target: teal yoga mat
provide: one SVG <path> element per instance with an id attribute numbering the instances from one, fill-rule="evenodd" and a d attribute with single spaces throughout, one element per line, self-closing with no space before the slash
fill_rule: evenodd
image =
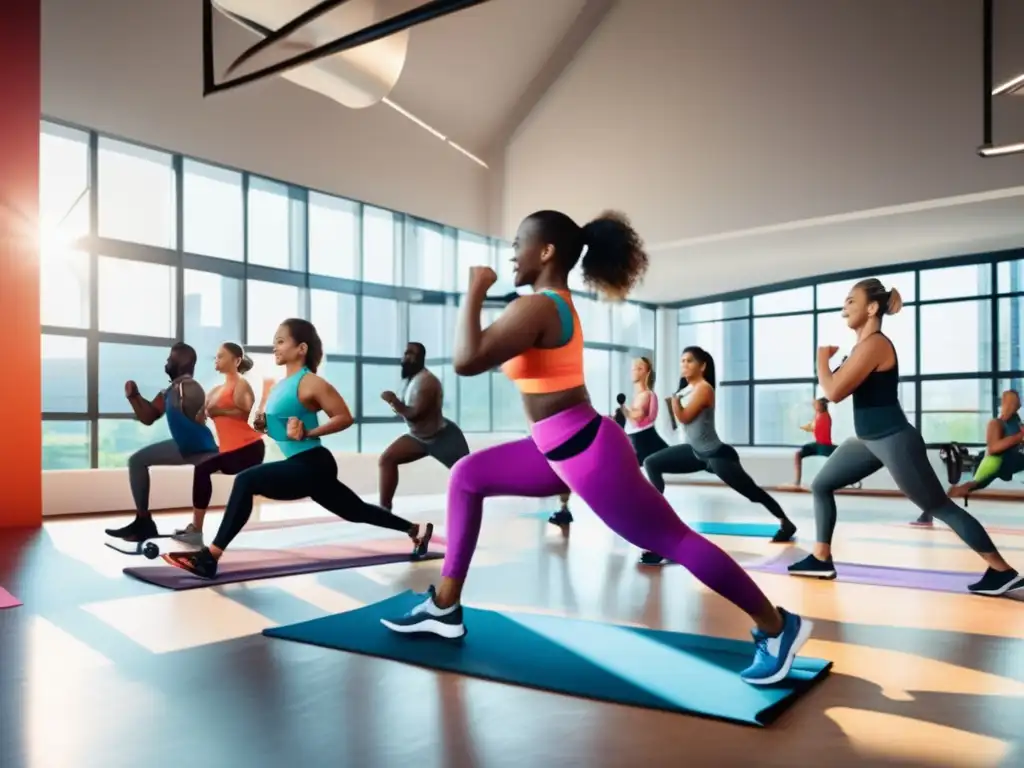
<path id="1" fill-rule="evenodd" d="M 831 661 L 798 657 L 788 678 L 775 686 L 757 687 L 743 683 L 738 674 L 752 659 L 753 643 L 540 615 L 464 608 L 467 634 L 458 642 L 427 636 L 397 635 L 380 624 L 380 618 L 402 615 L 425 596 L 407 592 L 359 609 L 301 623 L 263 630 L 267 636 L 398 661 L 423 667 L 584 698 L 725 720 L 751 726 L 767 726 L 830 671 Z"/>
<path id="2" fill-rule="evenodd" d="M 687 524 L 695 531 L 706 535 L 718 535 L 764 538 L 771 539 L 779 529 L 779 524 L 730 523 L 726 522 L 696 522 Z"/>

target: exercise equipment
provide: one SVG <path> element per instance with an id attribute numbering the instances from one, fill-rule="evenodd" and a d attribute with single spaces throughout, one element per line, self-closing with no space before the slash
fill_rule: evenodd
<path id="1" fill-rule="evenodd" d="M 764 524 L 719 522 L 705 521 L 701 522 L 687 523 L 691 529 L 703 535 L 714 535 L 761 538 L 772 538 L 779 529 L 779 524 Z"/>
<path id="2" fill-rule="evenodd" d="M 835 579 L 842 582 L 963 594 L 969 593 L 968 585 L 977 581 L 979 577 L 978 572 L 944 571 L 836 562 L 835 567 L 837 574 Z M 765 560 L 743 563 L 743 567 L 751 571 L 788 575 L 787 567 L 810 554 L 794 546 L 780 555 Z M 1024 601 L 1024 589 L 1003 596 Z"/>
<path id="3" fill-rule="evenodd" d="M 614 420 L 620 427 L 625 428 L 626 424 L 626 417 L 619 408 L 616 408 L 613 417 Z M 616 401 L 619 407 L 623 406 L 625 404 L 626 398 L 625 394 L 620 393 L 616 395 Z"/>
<path id="4" fill-rule="evenodd" d="M 410 563 L 444 558 L 442 553 L 430 552 L 419 558 L 414 558 L 411 552 L 411 541 L 395 538 L 354 543 L 317 545 L 284 549 L 249 549 L 239 548 L 226 551 L 218 564 L 218 573 L 215 579 L 203 579 L 174 566 L 154 566 L 123 569 L 124 574 L 144 582 L 176 591 L 285 576 L 406 562 Z"/>
<path id="5" fill-rule="evenodd" d="M 948 480 L 950 485 L 955 485 L 959 483 L 964 473 L 973 474 L 984 457 L 984 450 L 972 455 L 968 448 L 955 442 L 942 445 L 939 449 L 939 457 L 946 467 Z"/>
<path id="6" fill-rule="evenodd" d="M 263 630 L 266 636 L 397 661 L 418 666 L 584 698 L 729 721 L 750 726 L 767 726 L 831 671 L 832 662 L 798 656 L 788 677 L 777 685 L 760 687 L 745 684 L 738 675 L 750 662 L 753 648 L 751 642 L 638 628 L 537 614 L 490 611 L 463 606 L 467 635 L 455 641 L 429 636 L 412 637 L 395 633 L 381 625 L 380 619 L 404 614 L 425 598 L 410 591 L 359 609 L 306 622 Z"/>
<path id="7" fill-rule="evenodd" d="M 161 554 L 159 546 L 155 542 L 156 540 L 172 538 L 174 534 L 158 534 L 137 542 L 125 542 L 129 545 L 128 549 L 110 542 L 105 542 L 105 546 L 123 554 L 134 556 L 143 556 L 147 559 L 154 560 Z"/>

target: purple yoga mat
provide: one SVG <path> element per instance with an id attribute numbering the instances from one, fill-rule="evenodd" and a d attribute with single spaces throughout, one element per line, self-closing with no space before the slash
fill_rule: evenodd
<path id="1" fill-rule="evenodd" d="M 0 587 L 0 609 L 13 608 L 22 605 L 21 601 L 20 601 L 12 595 L 6 590 Z"/>
<path id="2" fill-rule="evenodd" d="M 292 549 L 236 549 L 227 551 L 220 562 L 217 576 L 214 580 L 201 579 L 181 569 L 169 565 L 125 568 L 124 574 L 145 582 L 177 591 L 269 578 L 404 562 L 411 562 L 411 542 L 407 540 L 388 539 L 299 547 Z M 444 558 L 442 553 L 430 552 L 421 560 L 434 560 Z"/>
<path id="3" fill-rule="evenodd" d="M 968 593 L 968 585 L 977 581 L 984 572 L 942 571 L 836 562 L 837 580 L 841 582 L 955 593 Z M 806 557 L 808 553 L 793 547 L 791 550 L 772 558 L 742 564 L 747 570 L 786 575 L 788 566 Z M 1005 596 L 1024 601 L 1024 590 L 1017 590 Z"/>

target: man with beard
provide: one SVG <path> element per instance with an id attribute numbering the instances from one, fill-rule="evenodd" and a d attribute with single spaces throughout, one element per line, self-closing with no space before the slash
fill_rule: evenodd
<path id="1" fill-rule="evenodd" d="M 187 344 L 177 343 L 172 347 L 164 369 L 172 383 L 150 402 L 141 395 L 135 382 L 130 380 L 125 385 L 125 394 L 138 420 L 149 427 L 165 415 L 172 439 L 155 443 L 137 451 L 128 459 L 129 479 L 137 514 L 135 519 L 125 527 L 106 530 L 107 535 L 130 542 L 139 542 L 158 535 L 158 531 L 149 508 L 150 482 L 150 467 L 194 465 L 218 453 L 218 447 L 211 431 L 206 425 L 205 393 L 202 387 L 193 377 L 197 356 L 195 350 Z"/>
<path id="2" fill-rule="evenodd" d="M 423 343 L 409 342 L 401 361 L 401 375 L 405 384 L 402 399 L 391 391 L 382 392 L 381 397 L 409 425 L 409 433 L 397 438 L 379 457 L 379 506 L 391 511 L 399 480 L 398 466 L 431 456 L 450 469 L 458 460 L 469 454 L 468 444 L 459 427 L 442 415 L 443 391 L 440 381 L 425 365 L 426 352 Z"/>

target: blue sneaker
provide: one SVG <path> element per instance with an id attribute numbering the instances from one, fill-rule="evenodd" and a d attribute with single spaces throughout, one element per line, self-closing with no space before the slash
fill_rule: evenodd
<path id="1" fill-rule="evenodd" d="M 467 633 L 463 623 L 463 611 L 460 603 L 445 609 L 438 608 L 434 601 L 436 593 L 432 585 L 428 590 L 426 600 L 415 607 L 403 617 L 395 619 L 381 619 L 381 623 L 390 630 L 400 633 L 411 634 L 433 634 L 446 639 L 459 639 Z"/>
<path id="2" fill-rule="evenodd" d="M 752 633 L 755 643 L 755 653 L 753 663 L 741 673 L 741 679 L 750 684 L 757 685 L 771 685 L 779 682 L 787 676 L 798 653 L 809 638 L 813 628 L 813 622 L 779 608 L 784 623 L 782 632 L 777 637 L 770 637 L 756 628 Z"/>

